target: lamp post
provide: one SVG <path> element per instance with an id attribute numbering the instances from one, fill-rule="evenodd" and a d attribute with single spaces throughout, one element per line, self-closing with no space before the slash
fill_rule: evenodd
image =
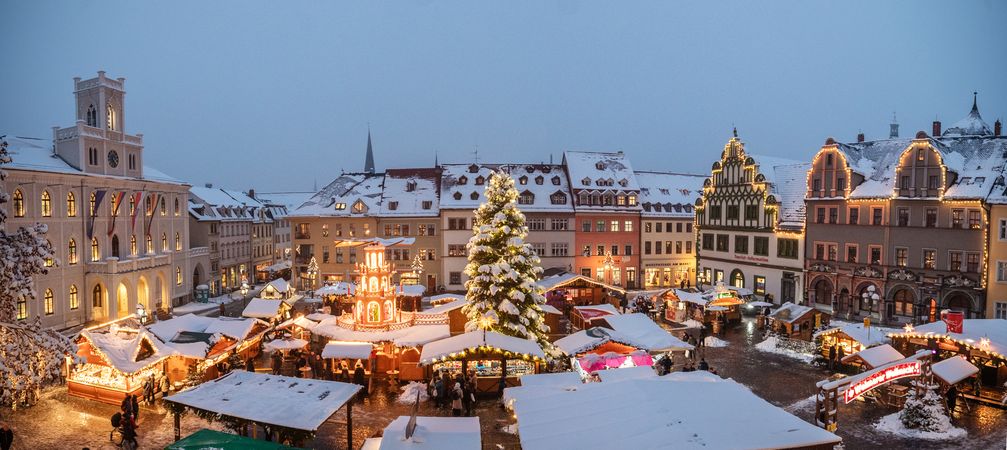
<path id="1" fill-rule="evenodd" d="M 604 268 L 605 272 L 605 280 L 607 284 L 612 284 L 611 278 L 611 274 L 614 263 L 614 260 L 611 251 L 606 251 L 605 256 L 603 263 Z"/>
<path id="2" fill-rule="evenodd" d="M 137 315 L 140 320 L 141 324 L 145 324 L 147 320 L 148 315 L 145 306 L 142 304 L 138 304 L 137 307 Z"/>

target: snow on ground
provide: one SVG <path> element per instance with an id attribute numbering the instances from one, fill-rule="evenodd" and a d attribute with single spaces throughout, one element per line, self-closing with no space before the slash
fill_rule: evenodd
<path id="1" fill-rule="evenodd" d="M 397 400 L 399 404 L 414 404 L 416 401 L 417 392 L 419 392 L 419 401 L 423 402 L 428 400 L 428 396 L 426 390 L 426 385 L 421 382 L 411 382 L 401 388 L 402 393 L 399 396 Z"/>
<path id="2" fill-rule="evenodd" d="M 755 348 L 761 351 L 769 353 L 773 353 L 810 363 L 814 359 L 813 355 L 806 354 L 787 349 L 779 348 L 777 346 L 778 340 L 776 336 L 772 336 L 755 345 Z"/>
<path id="3" fill-rule="evenodd" d="M 932 440 L 945 440 L 966 437 L 968 433 L 964 429 L 955 427 L 948 422 L 946 430 L 930 432 L 914 429 L 906 428 L 900 420 L 901 410 L 897 412 L 884 416 L 875 424 L 875 428 L 879 431 L 889 433 L 908 438 Z"/>
<path id="4" fill-rule="evenodd" d="M 221 296 L 210 298 L 207 303 L 195 302 L 195 301 L 173 308 L 172 311 L 173 315 L 179 316 L 191 313 L 196 314 L 203 312 L 210 311 L 218 309 L 220 304 L 231 304 L 234 300 L 227 294 Z"/>
<path id="5" fill-rule="evenodd" d="M 728 342 L 724 340 L 720 339 L 715 336 L 707 336 L 704 340 L 704 346 L 711 348 L 719 348 L 728 346 Z"/>
<path id="6" fill-rule="evenodd" d="M 800 411 L 810 410 L 814 408 L 816 401 L 817 393 L 806 398 L 793 403 L 788 406 L 784 407 L 784 410 L 793 413 Z"/>

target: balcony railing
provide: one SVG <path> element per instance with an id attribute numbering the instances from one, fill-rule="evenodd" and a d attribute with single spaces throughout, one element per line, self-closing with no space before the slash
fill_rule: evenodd
<path id="1" fill-rule="evenodd" d="M 191 259 L 191 257 L 197 257 L 204 256 L 209 254 L 209 248 L 204 246 L 205 247 L 194 247 L 189 249 L 188 255 Z"/>
<path id="2" fill-rule="evenodd" d="M 95 262 L 87 262 L 86 266 L 89 272 L 94 273 L 119 274 L 132 272 L 160 267 L 170 265 L 170 257 L 167 255 L 149 255 L 151 256 L 129 257 L 122 259 L 111 257 L 107 258 L 103 261 Z"/>

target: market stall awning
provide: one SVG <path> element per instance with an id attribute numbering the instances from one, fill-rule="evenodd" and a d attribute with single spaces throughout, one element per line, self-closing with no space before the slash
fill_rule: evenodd
<path id="1" fill-rule="evenodd" d="M 167 397 L 165 401 L 226 416 L 247 420 L 262 425 L 274 425 L 292 429 L 314 432 L 363 388 L 359 385 L 325 380 L 305 379 L 236 370 L 215 380 L 204 383 Z"/>
<path id="2" fill-rule="evenodd" d="M 898 329 L 874 326 L 866 327 L 860 322 L 854 323 L 845 323 L 816 333 L 816 335 L 827 335 L 842 332 L 855 341 L 865 347 L 869 347 L 886 343 L 888 340 L 887 334 L 898 332 Z"/>
<path id="3" fill-rule="evenodd" d="M 284 329 L 296 326 L 301 328 L 310 330 L 318 323 L 303 316 L 299 316 L 294 318 L 287 320 L 276 326 L 277 329 Z"/>
<path id="4" fill-rule="evenodd" d="M 624 288 L 604 283 L 579 274 L 567 273 L 563 273 L 540 279 L 537 284 L 547 291 L 562 288 L 579 288 L 596 287 L 622 293 L 627 292 Z"/>
<path id="5" fill-rule="evenodd" d="M 266 319 L 272 319 L 279 315 L 284 301 L 278 299 L 274 300 L 272 299 L 252 298 L 241 314 L 245 317 L 259 318 Z"/>
<path id="6" fill-rule="evenodd" d="M 420 358 L 420 364 L 431 364 L 441 359 L 450 358 L 455 354 L 482 347 L 513 353 L 515 358 L 520 358 L 526 355 L 531 358 L 545 359 L 545 354 L 541 347 L 534 341 L 505 335 L 492 331 L 482 331 L 478 330 L 432 342 L 423 347 Z"/>
<path id="7" fill-rule="evenodd" d="M 410 420 L 410 416 L 399 416 L 384 429 L 379 447 L 380 450 L 425 450 L 429 449 L 460 450 L 478 450 L 482 448 L 480 422 L 478 417 L 434 417 L 420 416 L 416 417 L 415 426 L 410 437 L 406 437 L 407 430 Z"/>
<path id="8" fill-rule="evenodd" d="M 201 429 L 167 446 L 164 450 L 281 450 L 296 449 L 278 443 L 255 439 L 224 432 L 205 429 Z"/>
<path id="9" fill-rule="evenodd" d="M 906 357 L 890 345 L 885 344 L 879 346 L 868 348 L 854 354 L 845 356 L 841 361 L 844 363 L 860 359 L 866 365 L 871 368 L 878 367 Z"/>
<path id="10" fill-rule="evenodd" d="M 161 342 L 156 336 L 145 329 L 138 330 L 129 328 L 112 326 L 99 329 L 84 330 L 80 332 L 80 337 L 90 343 L 94 353 L 101 355 L 108 365 L 124 374 L 130 374 L 141 370 L 176 354 L 176 350 L 170 346 Z"/>
<path id="11" fill-rule="evenodd" d="M 330 341 L 324 346 L 321 356 L 327 359 L 339 359 L 343 358 L 358 359 L 369 359 L 372 351 L 374 347 L 372 343 L 362 342 Z"/>
<path id="12" fill-rule="evenodd" d="M 384 331 L 357 331 L 344 328 L 338 324 L 338 318 L 333 317 L 322 321 L 311 330 L 312 334 L 322 336 L 333 340 L 377 343 L 384 342 L 391 342 L 400 347 L 409 347 L 423 345 L 433 341 L 445 338 L 451 335 L 449 325 L 416 325 L 394 330 Z"/>
<path id="13" fill-rule="evenodd" d="M 268 351 L 276 351 L 278 350 L 283 351 L 300 349 L 305 347 L 308 343 L 306 340 L 300 339 L 278 339 L 264 343 L 264 349 Z"/>
<path id="14" fill-rule="evenodd" d="M 931 367 L 933 374 L 950 385 L 954 385 L 965 379 L 974 375 L 979 372 L 979 368 L 969 362 L 962 355 L 958 355 L 951 358 L 932 364 Z"/>
<path id="15" fill-rule="evenodd" d="M 965 319 L 962 323 L 961 333 L 949 331 L 945 322 L 941 321 L 919 325 L 909 331 L 891 334 L 890 337 L 914 338 L 941 338 L 950 340 L 973 349 L 986 352 L 999 359 L 1007 359 L 1007 327 L 1002 319 Z"/>

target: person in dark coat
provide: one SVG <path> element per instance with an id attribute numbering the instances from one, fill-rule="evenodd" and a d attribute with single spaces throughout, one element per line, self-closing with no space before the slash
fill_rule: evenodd
<path id="1" fill-rule="evenodd" d="M 255 358 L 248 358 L 245 363 L 245 370 L 249 372 L 255 372 L 254 359 Z"/>
<path id="2" fill-rule="evenodd" d="M 441 407 L 443 404 L 445 393 L 445 387 L 443 379 L 435 376 L 436 380 L 434 385 L 435 395 L 435 403 L 437 407 Z"/>
<path id="3" fill-rule="evenodd" d="M 353 375 L 353 381 L 354 383 L 362 386 L 366 386 L 365 378 L 366 374 L 362 366 L 358 364 L 355 369 Z"/>
<path id="4" fill-rule="evenodd" d="M 346 363 L 343 363 L 341 367 L 340 376 L 340 380 L 344 382 L 350 382 L 350 375 L 348 367 Z"/>
<path id="5" fill-rule="evenodd" d="M 698 368 L 701 370 L 705 371 L 709 370 L 709 366 L 708 364 L 705 360 L 705 358 L 701 358 Z"/>
<path id="6" fill-rule="evenodd" d="M 843 360 L 845 356 L 845 351 L 843 347 L 842 346 L 838 346 L 837 351 L 837 363 L 836 361 L 837 370 L 842 370 L 843 366 Z"/>
<path id="7" fill-rule="evenodd" d="M 14 439 L 14 431 L 6 422 L 0 424 L 0 450 L 10 450 Z"/>
<path id="8" fill-rule="evenodd" d="M 281 370 L 282 366 L 282 357 L 278 351 L 274 351 L 272 355 L 272 371 L 273 375 L 280 375 Z"/>
<path id="9" fill-rule="evenodd" d="M 132 395 L 130 400 L 132 405 L 133 415 L 134 419 L 138 419 L 139 413 L 139 407 L 138 396 L 136 395 Z"/>
<path id="10" fill-rule="evenodd" d="M 663 374 L 667 374 L 671 372 L 673 366 L 673 362 L 670 355 L 665 355 L 665 358 L 661 361 L 663 372 Z"/>
<path id="11" fill-rule="evenodd" d="M 946 398 L 948 407 L 951 414 L 953 414 L 955 409 L 958 393 L 956 386 L 952 385 L 946 393 Z"/>
<path id="12" fill-rule="evenodd" d="M 828 355 L 829 361 L 829 370 L 834 370 L 837 353 L 837 348 L 835 344 L 833 344 L 829 349 Z"/>

